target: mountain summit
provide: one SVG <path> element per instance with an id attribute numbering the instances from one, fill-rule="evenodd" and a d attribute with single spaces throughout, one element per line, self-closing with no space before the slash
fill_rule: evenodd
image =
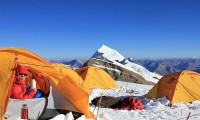
<path id="1" fill-rule="evenodd" d="M 124 60 L 125 58 L 115 50 L 106 46 L 107 45 L 102 45 L 94 54 L 91 58 L 97 58 L 101 56 L 110 60 L 113 61 L 117 60 L 120 61 Z"/>
<path id="2" fill-rule="evenodd" d="M 159 75 L 155 73 L 153 73 L 149 71 L 144 67 L 138 64 L 136 64 L 132 62 L 131 62 L 120 54 L 120 53 L 113 49 L 108 47 L 109 46 L 103 45 L 92 55 L 91 59 L 97 59 L 102 58 L 108 61 L 113 63 L 111 64 L 114 64 L 123 68 L 134 72 L 142 76 L 145 80 L 150 81 L 156 83 L 162 76 Z"/>

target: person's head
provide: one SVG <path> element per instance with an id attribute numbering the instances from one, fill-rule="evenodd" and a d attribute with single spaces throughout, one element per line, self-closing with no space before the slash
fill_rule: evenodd
<path id="1" fill-rule="evenodd" d="M 26 77 L 28 73 L 27 67 L 19 65 L 18 64 L 17 69 L 18 75 L 25 80 Z"/>

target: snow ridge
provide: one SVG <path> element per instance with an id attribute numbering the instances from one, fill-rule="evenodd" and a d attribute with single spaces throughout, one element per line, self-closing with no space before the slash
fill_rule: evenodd
<path id="1" fill-rule="evenodd" d="M 150 81 L 156 83 L 162 76 L 155 73 L 153 73 L 148 70 L 144 67 L 140 65 L 136 64 L 132 62 L 131 62 L 123 56 L 120 53 L 113 49 L 108 47 L 109 46 L 103 45 L 93 54 L 94 55 L 90 58 L 97 58 L 102 57 L 107 59 L 108 60 L 113 62 L 113 64 L 115 64 L 129 70 L 141 75 L 142 76 L 148 81 Z"/>

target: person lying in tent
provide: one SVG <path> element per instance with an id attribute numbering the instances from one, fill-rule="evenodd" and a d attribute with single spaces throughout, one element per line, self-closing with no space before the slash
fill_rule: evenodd
<path id="1" fill-rule="evenodd" d="M 20 99 L 27 99 L 34 98 L 35 94 L 36 96 L 37 90 L 36 88 L 31 90 L 28 90 L 27 92 L 27 87 L 25 83 L 25 80 L 27 76 L 28 72 L 27 67 L 19 65 L 18 65 L 16 70 L 16 74 L 15 76 L 13 85 L 11 94 L 11 98 Z"/>

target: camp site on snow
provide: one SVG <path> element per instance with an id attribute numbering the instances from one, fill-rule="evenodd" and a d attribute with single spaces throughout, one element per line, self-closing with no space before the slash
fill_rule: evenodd
<path id="1" fill-rule="evenodd" d="M 71 111 L 80 115 L 85 115 L 86 119 L 87 118 L 95 119 L 97 115 L 90 110 L 90 105 L 92 104 L 96 106 L 107 107 L 114 109 L 131 110 L 140 110 L 145 109 L 145 104 L 142 103 L 139 98 L 132 96 L 127 97 L 124 99 L 113 97 L 105 96 L 101 96 L 93 100 L 91 104 L 89 100 L 90 92 L 93 88 L 97 87 L 101 89 L 118 89 L 119 87 L 116 83 L 114 79 L 102 69 L 94 66 L 89 66 L 81 68 L 74 70 L 62 64 L 49 62 L 43 58 L 36 54 L 28 50 L 21 48 L 16 48 L 0 48 L 0 65 L 1 69 L 0 74 L 0 79 L 1 83 L 0 90 L 0 97 L 1 95 L 0 104 L 1 108 L 0 109 L 1 120 L 12 118 L 17 118 L 21 116 L 21 109 L 23 104 L 27 104 L 29 112 L 29 119 L 47 119 L 52 118 L 61 113 L 65 113 Z M 144 97 L 152 99 L 155 98 L 160 98 L 166 96 L 170 101 L 170 105 L 177 102 L 191 102 L 195 100 L 200 100 L 200 95 L 199 91 L 200 87 L 200 74 L 189 70 L 177 72 L 163 76 Z M 45 94 L 43 97 L 30 99 L 20 99 L 10 98 L 14 79 L 16 73 L 17 73 L 16 69 L 18 65 L 22 65 L 27 67 L 28 71 L 27 76 L 27 81 L 35 80 L 37 84 L 37 89 L 40 89 Z"/>

